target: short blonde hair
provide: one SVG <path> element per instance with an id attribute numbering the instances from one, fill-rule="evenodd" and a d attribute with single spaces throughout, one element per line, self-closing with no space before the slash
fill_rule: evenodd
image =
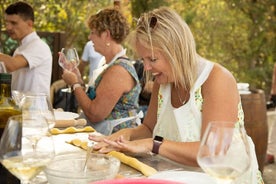
<path id="1" fill-rule="evenodd" d="M 100 34 L 105 31 L 109 29 L 111 36 L 116 43 L 122 43 L 128 35 L 129 33 L 130 28 L 125 17 L 123 15 L 119 10 L 112 8 L 105 8 L 107 9 L 100 10 L 97 14 L 91 15 L 89 19 L 88 20 L 88 25 L 90 29 L 94 29 L 96 30 L 96 34 L 100 35 Z"/>
<path id="2" fill-rule="evenodd" d="M 188 26 L 184 20 L 174 11 L 166 7 L 162 7 L 146 13 L 145 13 L 139 18 L 138 23 L 136 29 L 132 35 L 130 40 L 131 44 L 135 49 L 138 42 L 142 44 L 146 48 L 155 50 L 160 52 L 170 63 L 175 81 L 175 85 L 183 87 L 187 90 L 190 90 L 193 86 L 197 77 L 197 56 L 195 43 L 194 38 Z"/>

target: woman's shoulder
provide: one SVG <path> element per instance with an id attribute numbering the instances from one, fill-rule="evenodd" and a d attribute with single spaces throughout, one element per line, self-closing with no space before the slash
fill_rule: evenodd
<path id="1" fill-rule="evenodd" d="M 134 70 L 135 73 L 135 69 L 131 69 L 131 65 L 128 64 L 127 61 L 126 61 L 122 59 L 116 59 L 112 64 L 108 66 L 102 74 L 102 77 L 107 79 L 108 77 L 108 80 L 114 80 L 112 79 L 123 80 L 121 79 L 127 80 L 128 78 L 131 79 L 133 75 L 131 74 L 134 73 L 130 71 Z M 133 65 L 132 67 L 134 68 Z"/>
<path id="2" fill-rule="evenodd" d="M 135 78 L 135 80 L 139 80 L 136 68 L 134 66 L 135 60 L 133 60 L 129 58 L 124 57 L 120 57 L 114 62 L 113 66 L 122 67 L 120 68 L 126 70 L 129 74 Z"/>
<path id="3" fill-rule="evenodd" d="M 235 79 L 232 73 L 226 68 L 218 63 L 214 63 L 213 69 L 212 70 L 210 74 L 211 77 L 218 80 L 218 79 L 223 80 L 221 79 L 235 80 Z"/>
<path id="4" fill-rule="evenodd" d="M 225 91 L 222 89 L 228 89 L 228 91 L 236 90 L 237 87 L 236 80 L 232 74 L 228 69 L 221 65 L 217 63 L 214 63 L 214 65 L 212 71 L 211 71 L 209 76 L 205 83 L 203 84 L 203 88 L 206 89 L 214 90 L 214 87 L 216 90 L 214 91 Z"/>
<path id="5" fill-rule="evenodd" d="M 135 61 L 129 58 L 125 57 L 121 57 L 117 58 L 114 62 L 113 65 L 119 65 L 126 66 L 134 68 L 134 65 L 133 65 Z"/>

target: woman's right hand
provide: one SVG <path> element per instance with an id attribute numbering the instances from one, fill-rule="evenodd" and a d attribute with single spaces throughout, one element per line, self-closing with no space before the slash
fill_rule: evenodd
<path id="1" fill-rule="evenodd" d="M 106 152 L 103 150 L 112 150 L 112 146 L 104 141 L 104 140 L 117 141 L 123 138 L 125 140 L 130 140 L 131 130 L 132 129 L 127 128 L 119 131 L 108 136 L 100 135 L 96 135 L 90 134 L 88 138 L 90 140 L 97 142 L 96 146 L 95 144 L 93 148 L 93 149 L 97 151 L 101 151 Z M 105 151 L 108 152 L 110 151 Z"/>

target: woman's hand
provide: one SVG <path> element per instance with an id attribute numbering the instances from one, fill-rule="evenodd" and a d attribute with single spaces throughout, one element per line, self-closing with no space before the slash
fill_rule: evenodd
<path id="1" fill-rule="evenodd" d="M 104 136 L 104 135 L 101 136 L 90 134 L 88 138 L 93 141 L 97 142 L 97 143 L 94 148 L 98 150 L 104 147 L 108 146 L 108 144 L 104 142 L 104 139 L 109 139 L 107 140 L 113 141 L 117 140 L 119 137 L 123 136 L 125 140 L 130 140 L 130 135 L 131 129 L 125 128 L 127 129 L 123 129 L 119 131 L 108 136 Z"/>
<path id="2" fill-rule="evenodd" d="M 129 141 L 125 140 L 122 136 L 117 139 L 118 140 L 112 141 L 107 139 L 103 139 L 104 142 L 109 145 L 102 150 L 98 150 L 101 152 L 102 151 L 106 153 L 107 152 L 111 152 L 109 151 L 116 150 L 121 152 L 125 152 L 137 154 L 141 154 L 145 153 L 147 154 L 151 152 L 152 143 L 152 139 L 151 138 L 135 140 L 133 141 Z"/>
<path id="3" fill-rule="evenodd" d="M 132 153 L 138 154 L 145 153 L 150 153 L 152 145 L 152 139 L 150 138 L 146 139 L 142 139 L 133 141 L 126 140 L 123 135 L 119 135 L 121 136 L 115 138 L 114 135 L 110 136 L 99 136 L 91 135 L 90 134 L 89 139 L 99 143 L 92 148 L 95 150 L 99 152 L 100 153 L 107 153 L 111 151 L 116 151 Z"/>
<path id="4" fill-rule="evenodd" d="M 63 72 L 62 77 L 65 82 L 69 85 L 72 85 L 76 83 L 81 83 L 81 81 L 79 81 L 79 78 L 75 73 L 68 70 L 63 70 Z"/>
<path id="5" fill-rule="evenodd" d="M 132 129 L 125 128 L 127 129 L 123 129 L 115 133 L 108 136 L 103 136 L 91 135 L 90 134 L 88 138 L 93 141 L 97 142 L 97 143 L 93 148 L 98 151 L 102 153 L 106 153 L 112 151 L 112 150 L 116 150 L 118 151 L 126 149 L 126 148 L 119 146 L 118 143 L 126 143 L 130 141 L 131 137 L 130 137 Z"/>

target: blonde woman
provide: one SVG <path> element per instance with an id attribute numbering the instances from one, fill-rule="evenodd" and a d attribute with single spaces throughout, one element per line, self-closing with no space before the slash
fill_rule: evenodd
<path id="1" fill-rule="evenodd" d="M 100 142 L 94 147 L 101 152 L 107 152 L 111 150 L 116 150 L 135 153 L 147 153 L 152 152 L 182 164 L 194 166 L 198 166 L 196 158 L 200 143 L 201 138 L 207 126 L 210 121 L 229 121 L 243 124 L 243 113 L 235 79 L 229 71 L 222 66 L 207 60 L 197 55 L 195 42 L 192 34 L 188 26 L 176 12 L 168 8 L 163 7 L 144 14 L 140 17 L 138 24 L 131 41 L 132 44 L 143 61 L 144 65 L 144 69 L 154 77 L 154 84 L 150 102 L 146 116 L 142 124 L 136 128 L 128 129 L 124 129 L 108 137 L 102 137 L 90 136 L 89 139 Z M 252 183 L 262 182 L 256 163 L 256 159 L 252 159 L 255 164 L 245 176 L 244 180 L 249 181 Z"/>

